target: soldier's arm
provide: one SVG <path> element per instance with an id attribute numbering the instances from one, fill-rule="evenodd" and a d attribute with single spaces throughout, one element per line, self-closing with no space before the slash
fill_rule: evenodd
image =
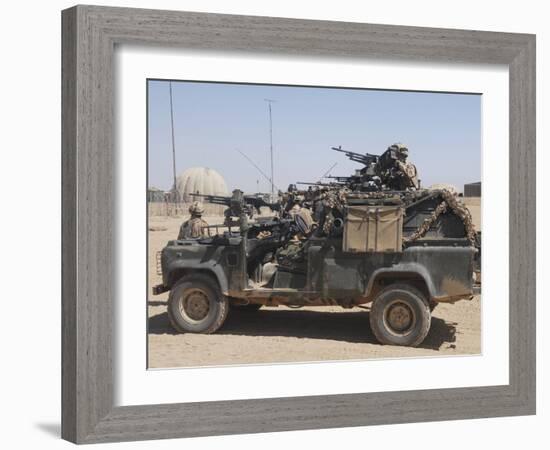
<path id="1" fill-rule="evenodd" d="M 411 183 L 417 190 L 419 187 L 417 176 L 417 170 L 415 165 L 413 164 L 408 164 L 407 167 L 407 173 L 411 182 Z"/>
<path id="2" fill-rule="evenodd" d="M 200 238 L 205 236 L 205 234 L 203 228 L 205 222 L 201 219 L 200 218 L 192 221 L 190 225 L 191 227 L 191 237 L 194 238 Z"/>
<path id="3" fill-rule="evenodd" d="M 409 175 L 407 169 L 407 165 L 402 162 L 403 161 L 395 160 L 395 165 L 397 168 L 399 170 L 404 173 L 404 174 Z"/>
<path id="4" fill-rule="evenodd" d="M 402 174 L 407 178 L 408 182 L 411 186 L 411 187 L 418 188 L 418 183 L 416 179 L 416 168 L 413 164 L 407 163 L 403 163 L 402 161 L 396 160 L 395 165 Z"/>
<path id="5" fill-rule="evenodd" d="M 211 236 L 210 229 L 205 227 L 208 227 L 208 223 L 204 220 L 201 220 L 201 235 L 210 237 Z"/>
<path id="6" fill-rule="evenodd" d="M 185 238 L 185 230 L 187 225 L 187 221 L 181 224 L 179 232 L 177 239 L 180 240 Z"/>

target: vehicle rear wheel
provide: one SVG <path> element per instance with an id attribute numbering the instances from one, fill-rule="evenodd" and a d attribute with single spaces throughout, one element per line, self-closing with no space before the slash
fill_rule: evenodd
<path id="1" fill-rule="evenodd" d="M 430 307 L 428 301 L 418 289 L 405 284 L 397 284 L 389 286 L 380 292 L 374 300 L 371 309 L 369 318 L 372 331 L 379 342 L 383 344 L 415 347 L 422 343 L 429 331 L 431 320 Z"/>
<path id="2" fill-rule="evenodd" d="M 199 275 L 185 277 L 181 280 L 171 289 L 168 301 L 168 314 L 172 325 L 178 332 L 187 332 L 208 334 L 213 333 L 219 329 L 223 324 L 227 316 L 229 306 L 227 297 L 222 294 L 217 284 L 208 277 Z"/>

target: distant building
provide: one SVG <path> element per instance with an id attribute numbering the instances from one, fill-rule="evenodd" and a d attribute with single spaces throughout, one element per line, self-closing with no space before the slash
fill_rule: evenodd
<path id="1" fill-rule="evenodd" d="M 195 200 L 190 194 L 217 195 L 228 195 L 228 191 L 226 183 L 222 176 L 216 171 L 212 169 L 204 167 L 197 167 L 188 169 L 178 176 L 176 180 L 176 186 L 181 202 L 191 202 Z"/>
<path id="2" fill-rule="evenodd" d="M 476 182 L 472 183 L 469 183 L 464 185 L 464 197 L 481 197 L 481 182 Z"/>
<path id="3" fill-rule="evenodd" d="M 165 198 L 165 192 L 162 190 L 155 187 L 149 187 L 148 190 L 147 194 L 148 202 L 164 202 Z"/>

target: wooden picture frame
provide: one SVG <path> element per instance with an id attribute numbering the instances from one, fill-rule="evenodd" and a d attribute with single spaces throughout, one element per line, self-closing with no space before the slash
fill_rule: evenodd
<path id="1" fill-rule="evenodd" d="M 62 197 L 63 216 L 62 275 L 62 438 L 78 443 L 87 443 L 279 431 L 535 414 L 535 35 L 519 34 L 228 15 L 87 6 L 76 6 L 62 12 Z M 227 401 L 113 407 L 113 317 L 115 264 L 113 260 L 114 172 L 115 151 L 113 133 L 113 52 L 119 43 L 215 50 L 340 57 L 405 59 L 420 61 L 504 64 L 509 68 L 510 104 L 509 114 L 510 174 L 509 385 L 498 386 Z"/>

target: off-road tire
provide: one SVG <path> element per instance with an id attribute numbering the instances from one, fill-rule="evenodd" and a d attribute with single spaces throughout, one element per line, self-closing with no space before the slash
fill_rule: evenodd
<path id="1" fill-rule="evenodd" d="M 247 313 L 257 312 L 263 305 L 259 304 L 255 304 L 251 303 L 246 305 L 235 303 L 230 302 L 230 309 L 233 311 Z"/>
<path id="2" fill-rule="evenodd" d="M 431 323 L 431 316 L 429 303 L 422 292 L 412 286 L 405 284 L 393 284 L 381 291 L 374 300 L 371 308 L 369 317 L 371 329 L 377 340 L 382 344 L 416 347 L 423 342 L 429 331 Z M 394 330 L 390 324 L 391 320 L 387 317 L 391 310 L 391 308 L 399 307 L 411 315 L 411 322 L 409 326 L 400 331 Z"/>
<path id="3" fill-rule="evenodd" d="M 178 332 L 183 332 L 209 334 L 216 332 L 223 324 L 227 316 L 229 308 L 229 303 L 227 297 L 222 294 L 218 285 L 212 278 L 204 275 L 190 275 L 183 278 L 174 285 L 170 292 L 168 300 L 168 314 L 171 324 Z M 194 293 L 198 293 L 199 297 L 203 300 L 205 304 L 207 299 L 207 311 L 204 318 L 198 318 L 195 320 L 190 316 L 186 314 L 182 303 Z"/>

